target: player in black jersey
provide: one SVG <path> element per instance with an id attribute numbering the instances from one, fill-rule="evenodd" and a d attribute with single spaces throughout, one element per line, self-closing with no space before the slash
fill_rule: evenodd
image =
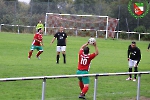
<path id="1" fill-rule="evenodd" d="M 66 49 L 67 35 L 64 31 L 64 28 L 62 27 L 60 27 L 60 31 L 55 34 L 53 40 L 52 38 L 51 45 L 55 40 L 57 37 L 57 50 L 56 63 L 59 64 L 60 52 L 62 52 L 64 60 L 64 64 L 66 64 L 66 51 L 65 53 Z"/>
<path id="2" fill-rule="evenodd" d="M 134 72 L 138 72 L 138 65 L 141 59 L 141 52 L 139 48 L 137 47 L 136 46 L 136 42 L 133 41 L 131 44 L 132 45 L 129 45 L 128 49 L 127 54 L 129 65 L 129 72 L 132 72 L 132 67 L 134 67 Z M 125 79 L 128 80 L 132 80 L 132 76 L 133 75 L 129 74 L 129 78 Z M 137 74 L 135 74 L 134 77 L 133 81 L 136 81 L 136 78 Z"/>

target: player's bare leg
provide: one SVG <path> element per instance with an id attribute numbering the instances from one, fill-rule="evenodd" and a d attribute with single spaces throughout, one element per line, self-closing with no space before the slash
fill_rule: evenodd
<path id="1" fill-rule="evenodd" d="M 57 64 L 59 64 L 60 52 L 57 52 L 56 61 Z"/>
<path id="2" fill-rule="evenodd" d="M 39 55 L 40 57 L 40 54 L 44 51 L 38 51 L 37 55 L 35 56 L 39 59 L 40 59 Z"/>
<path id="3" fill-rule="evenodd" d="M 65 51 L 62 51 L 63 56 L 64 60 L 64 64 L 66 64 L 66 55 Z"/>
<path id="4" fill-rule="evenodd" d="M 79 98 L 84 99 L 85 99 L 85 95 L 87 92 L 89 88 L 89 84 L 84 84 L 84 86 L 79 96 Z"/>
<path id="5" fill-rule="evenodd" d="M 31 58 L 33 51 L 34 50 L 30 50 L 28 54 L 28 59 L 32 59 Z"/>

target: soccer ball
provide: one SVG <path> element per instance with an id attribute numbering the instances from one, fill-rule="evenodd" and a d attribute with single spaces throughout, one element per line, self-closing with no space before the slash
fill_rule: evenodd
<path id="1" fill-rule="evenodd" d="M 96 42 L 96 39 L 94 38 L 90 38 L 88 42 L 89 42 L 89 44 L 93 45 L 94 42 Z"/>

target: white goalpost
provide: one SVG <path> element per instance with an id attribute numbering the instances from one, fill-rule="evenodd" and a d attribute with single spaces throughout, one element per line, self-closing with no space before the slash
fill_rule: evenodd
<path id="1" fill-rule="evenodd" d="M 103 34 L 104 34 L 106 39 L 111 36 L 110 35 L 114 34 L 114 32 L 116 28 L 118 21 L 118 20 L 114 18 L 110 18 L 109 16 L 105 16 L 91 15 L 84 15 L 68 14 L 64 14 L 50 13 L 46 13 L 45 20 L 45 35 L 50 34 L 54 34 L 57 30 L 58 32 L 58 30 L 60 26 L 64 27 L 65 30 L 69 30 L 70 33 L 74 33 L 77 36 L 84 31 L 88 31 L 90 33 L 88 34 L 93 34 L 96 38 L 99 37 L 99 32 Z"/>

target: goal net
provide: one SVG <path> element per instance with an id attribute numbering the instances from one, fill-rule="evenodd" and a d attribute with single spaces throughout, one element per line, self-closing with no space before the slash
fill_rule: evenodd
<path id="1" fill-rule="evenodd" d="M 45 35 L 48 34 L 54 34 L 58 31 L 61 26 L 64 27 L 65 31 L 68 35 L 83 36 L 91 36 L 100 37 L 102 36 L 106 38 L 107 39 L 109 37 L 114 37 L 114 34 L 118 21 L 117 19 L 108 17 L 109 16 L 105 16 L 89 15 L 84 15 L 68 14 L 64 14 L 50 13 L 46 13 L 45 20 Z"/>

